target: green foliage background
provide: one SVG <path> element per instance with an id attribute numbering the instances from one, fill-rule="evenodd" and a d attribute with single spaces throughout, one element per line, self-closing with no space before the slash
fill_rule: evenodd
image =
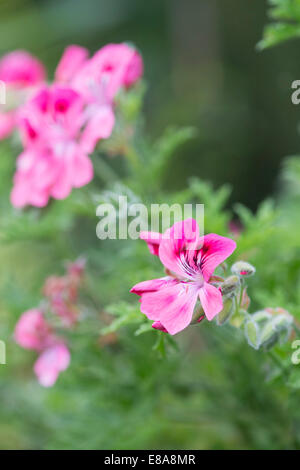
<path id="1" fill-rule="evenodd" d="M 0 337 L 7 342 L 7 366 L 0 366 L 0 448 L 126 449 L 130 448 L 273 449 L 300 448 L 300 417 L 299 406 L 300 368 L 291 364 L 291 346 L 276 347 L 271 353 L 251 349 L 240 331 L 227 325 L 218 328 L 214 322 L 190 327 L 171 342 L 166 336 L 150 329 L 139 311 L 137 299 L 128 292 L 136 282 L 162 275 L 160 261 L 150 255 L 145 244 L 139 241 L 99 241 L 94 233 L 98 220 L 94 212 L 98 203 L 109 198 L 108 190 L 132 195 L 145 203 L 197 202 L 205 204 L 205 231 L 229 236 L 228 222 L 238 216 L 245 229 L 238 239 L 238 247 L 230 261 L 245 259 L 256 266 L 257 273 L 249 282 L 252 312 L 267 306 L 286 308 L 300 322 L 300 190 L 299 156 L 285 158 L 279 177 L 276 152 L 282 160 L 291 148 L 297 153 L 296 125 L 290 130 L 275 116 L 271 133 L 265 123 L 266 114 L 260 120 L 271 147 L 263 159 L 261 152 L 263 147 L 254 142 L 256 109 L 248 112 L 243 107 L 245 95 L 236 93 L 232 101 L 231 88 L 226 87 L 227 79 L 221 88 L 225 97 L 220 103 L 203 97 L 213 91 L 205 86 L 217 69 L 201 55 L 198 77 L 203 69 L 207 81 L 202 77 L 196 101 L 204 113 L 218 110 L 210 125 L 198 126 L 205 120 L 192 105 L 189 120 L 189 87 L 192 71 L 185 65 L 174 74 L 183 97 L 174 100 L 174 89 L 160 102 L 171 81 L 163 76 L 160 66 L 169 51 L 164 42 L 165 56 L 160 52 L 157 59 L 158 40 L 142 34 L 143 15 L 135 10 L 135 19 L 129 21 L 126 11 L 118 27 L 113 26 L 117 13 L 102 2 L 104 18 L 112 18 L 98 33 L 91 17 L 97 5 L 91 1 L 85 17 L 69 15 L 63 36 L 58 13 L 48 2 L 16 2 L 1 2 L 2 11 L 7 13 L 17 32 L 27 24 L 26 42 L 20 31 L 17 41 L 8 26 L 0 34 L 5 37 L 8 49 L 18 47 L 18 41 L 43 56 L 54 66 L 64 44 L 75 41 L 84 45 L 99 47 L 99 43 L 130 38 L 146 51 L 146 121 L 140 116 L 145 89 L 143 85 L 127 96 L 120 96 L 118 127 L 112 138 L 100 146 L 94 160 L 96 175 L 94 182 L 86 188 L 75 191 L 67 200 L 53 202 L 43 211 L 30 209 L 20 213 L 11 207 L 8 200 L 18 143 L 1 144 L 0 253 L 1 258 L 0 285 Z M 83 254 L 87 259 L 87 275 L 80 300 L 84 319 L 68 338 L 72 356 L 71 367 L 62 374 L 53 389 L 45 390 L 37 384 L 32 371 L 35 355 L 18 347 L 12 337 L 14 326 L 22 311 L 40 304 L 42 286 L 47 275 L 63 273 L 63 262 Z M 299 1 L 272 1 L 270 11 L 278 26 L 268 26 L 260 46 L 267 47 L 286 38 L 279 26 L 292 19 L 297 24 Z M 42 33 L 40 44 L 36 43 L 40 18 L 45 10 L 55 17 L 56 30 L 46 39 Z M 117 341 L 104 347 L 99 342 L 101 334 L 116 331 Z M 251 128 L 251 137 L 239 134 L 238 118 Z M 277 129 L 281 136 L 273 161 L 271 155 L 275 145 L 271 138 Z M 231 72 L 238 91 L 239 81 L 237 75 L 245 73 L 246 66 Z M 268 51 L 259 56 L 275 72 Z M 151 21 L 156 21 L 160 7 L 154 1 Z M 269 75 L 263 75 L 260 86 L 267 93 Z M 274 84 L 272 99 L 280 110 L 278 94 Z M 114 321 L 109 327 L 103 319 L 104 310 Z M 230 1 L 238 15 L 242 15 L 238 1 Z M 291 110 L 291 128 L 296 111 L 285 103 L 285 111 Z M 231 126 L 235 129 L 233 142 L 226 148 L 231 130 Z M 214 2 L 218 16 L 224 11 L 220 3 Z M 61 2 L 66 14 L 71 10 L 69 2 Z M 236 50 L 229 40 L 227 57 Z M 284 59 L 283 46 L 278 47 L 277 57 Z M 177 127 L 190 122 L 198 129 Z M 127 126 L 134 130 L 133 138 L 128 139 Z M 229 155 L 236 146 L 240 161 L 234 156 Z M 229 24 L 213 22 L 220 30 Z M 18 5 L 23 7 L 23 17 L 16 12 Z M 176 1 L 167 13 L 179 8 Z M 86 23 L 90 25 L 90 34 L 84 33 Z M 254 52 L 259 36 L 251 43 Z M 233 64 L 228 58 L 226 74 Z M 259 172 L 256 165 L 260 157 L 262 161 Z M 163 84 L 154 79 L 161 75 Z M 255 14 L 250 28 L 255 28 Z M 147 24 L 149 32 L 155 23 Z M 288 140 L 287 149 L 280 150 Z M 134 3 L 128 2 L 128 12 Z M 259 18 L 260 8 L 255 6 Z"/>

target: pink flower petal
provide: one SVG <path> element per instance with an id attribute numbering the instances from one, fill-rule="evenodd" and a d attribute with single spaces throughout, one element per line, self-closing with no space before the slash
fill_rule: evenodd
<path id="1" fill-rule="evenodd" d="M 172 336 L 187 327 L 191 321 L 194 309 L 197 299 L 197 288 L 190 284 L 185 284 L 179 282 L 171 286 L 164 288 L 155 292 L 144 293 L 141 298 L 141 310 L 150 320 L 159 321 Z"/>
<path id="2" fill-rule="evenodd" d="M 205 283 L 203 287 L 199 290 L 199 296 L 201 303 L 203 309 L 208 320 L 210 321 L 222 310 L 223 306 L 222 296 L 220 290 L 215 287 L 211 284 Z"/>
<path id="3" fill-rule="evenodd" d="M 231 255 L 236 248 L 236 242 L 229 238 L 224 237 L 214 234 L 204 235 L 203 245 L 201 249 L 201 267 L 202 271 L 205 281 L 209 281 L 209 280 L 215 269 Z"/>
<path id="4" fill-rule="evenodd" d="M 37 309 L 32 309 L 23 313 L 19 319 L 16 325 L 14 335 L 15 341 L 22 347 L 26 349 L 32 349 L 38 351 L 50 345 L 53 340 L 52 332 L 50 327 L 46 321 L 41 311 Z"/>
<path id="5" fill-rule="evenodd" d="M 154 292 L 169 286 L 177 284 L 179 282 L 175 279 L 170 277 L 165 277 L 163 278 L 155 279 L 141 282 L 137 284 L 132 288 L 130 292 L 139 295 L 141 295 L 147 292 Z"/>
<path id="6" fill-rule="evenodd" d="M 93 178 L 94 172 L 92 163 L 89 157 L 79 151 L 74 157 L 72 165 L 72 173 L 73 171 L 72 184 L 74 188 L 79 188 L 89 183 Z"/>
<path id="7" fill-rule="evenodd" d="M 50 191 L 50 195 L 54 198 L 59 200 L 64 199 L 70 195 L 72 188 L 72 181 L 73 173 L 71 165 L 66 162 L 62 162 L 60 166 L 61 170 L 57 179 L 53 184 Z"/>
<path id="8" fill-rule="evenodd" d="M 65 50 L 57 67 L 55 74 L 55 81 L 67 83 L 71 81 L 82 66 L 88 58 L 89 54 L 88 50 L 82 47 L 75 45 L 69 45 Z"/>
<path id="9" fill-rule="evenodd" d="M 88 153 L 92 153 L 98 141 L 102 139 L 107 139 L 111 134 L 114 127 L 115 121 L 115 117 L 112 108 L 109 106 L 101 106 L 99 107 L 95 107 L 92 114 L 87 123 L 82 135 L 81 139 L 81 143 L 82 149 Z"/>
<path id="10" fill-rule="evenodd" d="M 154 255 L 158 256 L 159 250 L 159 246 L 162 239 L 162 234 L 161 234 L 157 232 L 152 232 L 142 231 L 140 234 L 140 238 L 146 242 L 148 246 L 150 253 Z"/>
<path id="11" fill-rule="evenodd" d="M 63 343 L 59 343 L 45 350 L 39 357 L 35 363 L 34 367 L 34 371 L 37 377 L 40 384 L 47 387 L 53 386 L 57 379 L 60 372 L 66 370 L 69 365 L 70 361 L 70 353 L 67 347 Z"/>

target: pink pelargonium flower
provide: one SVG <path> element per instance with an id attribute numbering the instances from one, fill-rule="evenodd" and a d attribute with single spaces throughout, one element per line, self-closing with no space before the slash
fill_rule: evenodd
<path id="1" fill-rule="evenodd" d="M 193 219 L 188 219 L 181 222 L 176 223 L 164 233 L 159 243 L 158 254 L 160 260 L 166 269 L 171 275 L 166 277 L 142 282 L 134 286 L 131 291 L 141 297 L 141 310 L 149 319 L 154 321 L 153 327 L 167 332 L 173 335 L 187 327 L 191 321 L 196 303 L 199 299 L 207 320 L 212 320 L 223 308 L 222 296 L 220 290 L 210 283 L 210 279 L 214 271 L 236 248 L 236 243 L 231 239 L 214 234 L 210 234 L 200 237 L 197 222 Z M 147 241 L 152 238 L 148 233 Z"/>
<path id="2" fill-rule="evenodd" d="M 16 342 L 22 347 L 26 349 L 31 349 L 35 350 L 40 351 L 52 344 L 54 340 L 54 336 L 52 330 L 50 326 L 46 321 L 41 311 L 37 309 L 32 309 L 23 313 L 18 322 L 15 328 L 14 337 Z"/>
<path id="3" fill-rule="evenodd" d="M 59 375 L 59 373 L 67 369 L 70 363 L 70 353 L 66 345 L 62 343 L 58 343 L 43 351 L 37 360 L 34 365 L 34 371 L 37 377 L 40 384 L 45 387 L 50 387 L 54 385 Z"/>
<path id="4" fill-rule="evenodd" d="M 44 67 L 40 61 L 25 51 L 13 51 L 0 59 L 0 81 L 5 83 L 6 103 L 0 105 L 0 140 L 4 139 L 10 135 L 15 128 L 16 122 L 16 110 L 24 101 L 33 87 L 40 85 L 44 81 L 46 76 Z"/>
<path id="5" fill-rule="evenodd" d="M 114 99 L 119 90 L 123 87 L 129 87 L 139 79 L 143 72 L 143 65 L 142 58 L 135 49 L 125 44 L 108 44 L 95 53 L 91 59 L 84 61 L 80 61 L 82 66 L 71 81 L 71 85 L 80 93 L 84 96 L 87 106 L 84 115 L 86 124 L 82 138 L 82 144 L 87 152 L 92 152 L 99 140 L 109 138 L 115 125 L 114 106 Z M 81 52 L 76 45 L 76 49 L 67 50 L 62 60 L 62 64 L 69 70 L 68 59 L 71 55 L 75 56 L 75 62 L 81 60 Z M 58 69 L 61 70 L 61 64 Z"/>
<path id="6" fill-rule="evenodd" d="M 93 169 L 91 161 L 82 146 L 81 141 L 82 112 L 83 102 L 80 95 L 70 87 L 54 86 L 50 88 L 42 88 L 23 108 L 19 114 L 19 124 L 25 147 L 24 151 L 17 159 L 17 170 L 14 177 L 14 184 L 11 196 L 11 202 L 16 207 L 23 207 L 28 204 L 40 207 L 46 206 L 50 197 L 61 199 L 67 198 L 73 188 L 81 187 L 89 183 L 93 177 Z"/>
<path id="7" fill-rule="evenodd" d="M 0 61 L 0 80 L 5 82 L 9 87 L 19 88 L 32 87 L 44 81 L 46 77 L 45 69 L 42 63 L 38 59 L 27 52 L 22 50 L 17 50 L 3 56 Z"/>

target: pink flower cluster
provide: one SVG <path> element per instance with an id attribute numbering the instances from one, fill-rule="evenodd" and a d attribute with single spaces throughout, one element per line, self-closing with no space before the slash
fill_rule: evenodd
<path id="1" fill-rule="evenodd" d="M 25 102 L 14 111 L 0 114 L 0 138 L 6 137 L 16 125 L 20 133 L 24 149 L 18 158 L 11 199 L 12 204 L 19 208 L 29 205 L 40 207 L 47 205 L 49 198 L 64 199 L 70 194 L 71 190 L 88 184 L 93 179 L 93 168 L 89 156 L 94 150 L 99 140 L 109 138 L 115 123 L 115 98 L 120 89 L 130 87 L 142 76 L 143 70 L 142 58 L 134 48 L 125 44 L 108 44 L 99 50 L 90 58 L 87 50 L 79 46 L 72 45 L 66 49 L 56 69 L 54 83 L 46 85 L 44 68 L 39 61 L 25 52 L 17 51 L 7 55 L 0 62 L 0 78 L 14 91 L 32 89 Z"/>
<path id="2" fill-rule="evenodd" d="M 67 272 L 65 276 L 57 277 L 52 276 L 46 280 L 43 291 L 45 296 L 49 303 L 46 307 L 28 310 L 22 314 L 15 328 L 14 338 L 17 343 L 25 349 L 35 350 L 39 355 L 34 365 L 34 371 L 38 379 L 39 383 L 45 387 L 50 387 L 54 385 L 58 377 L 60 372 L 66 370 L 70 362 L 70 352 L 64 340 L 56 334 L 55 329 L 50 323 L 45 315 L 46 310 L 50 310 L 54 314 L 59 316 L 62 320 L 62 326 L 66 327 L 70 327 L 77 319 L 78 310 L 76 304 L 78 289 L 82 281 L 82 277 L 84 272 L 84 260 L 80 259 L 72 263 L 67 266 Z"/>
<path id="3" fill-rule="evenodd" d="M 181 222 L 176 223 L 163 234 L 151 232 L 141 232 L 141 238 L 146 241 L 152 254 L 158 256 L 168 275 L 162 278 L 145 281 L 134 286 L 130 291 L 140 296 L 141 310 L 153 322 L 152 327 L 173 335 L 187 327 L 191 322 L 196 305 L 199 301 L 208 320 L 212 320 L 223 308 L 223 304 L 221 290 L 214 286 L 212 276 L 214 271 L 236 249 L 236 243 L 231 239 L 214 234 L 210 234 L 200 237 L 198 223 L 193 219 L 188 219 Z M 204 317 L 200 316 L 199 321 Z"/>

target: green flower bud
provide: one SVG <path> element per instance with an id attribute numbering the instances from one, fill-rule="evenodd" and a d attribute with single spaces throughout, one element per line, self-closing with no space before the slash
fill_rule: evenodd
<path id="1" fill-rule="evenodd" d="M 253 266 L 249 263 L 243 261 L 239 261 L 235 263 L 234 263 L 232 267 L 231 266 L 231 271 L 235 274 L 241 277 L 247 277 L 252 276 L 255 272 L 256 270 L 254 266 Z"/>
<path id="2" fill-rule="evenodd" d="M 273 318 L 273 323 L 277 331 L 282 331 L 280 330 L 285 329 L 288 327 L 292 326 L 293 320 L 293 319 L 292 315 L 280 314 L 274 317 Z"/>
<path id="3" fill-rule="evenodd" d="M 257 327 L 256 348 L 262 347 L 265 349 L 270 349 L 277 343 L 284 344 L 288 339 L 291 332 L 293 318 L 287 311 L 281 310 L 285 313 L 275 314 L 270 313 L 273 309 L 266 309 L 255 313 L 254 313 L 249 321 L 254 323 Z M 252 345 L 251 339 L 254 340 L 251 336 L 249 342 L 249 332 L 245 330 L 246 336 L 250 345 Z"/>
<path id="4" fill-rule="evenodd" d="M 262 328 L 260 336 L 260 340 L 261 346 L 265 348 L 265 349 L 269 349 L 274 346 L 277 342 L 279 338 L 278 332 L 276 330 L 272 321 L 270 321 Z"/>
<path id="5" fill-rule="evenodd" d="M 278 333 L 278 340 L 281 345 L 288 341 L 289 338 L 291 334 L 293 321 L 293 317 L 289 314 L 281 314 L 274 317 L 273 322 L 274 327 Z"/>
<path id="6" fill-rule="evenodd" d="M 251 318 L 261 326 L 264 326 L 271 318 L 272 320 L 272 315 L 265 310 L 260 310 L 262 311 L 258 311 L 250 316 L 252 317 Z"/>
<path id="7" fill-rule="evenodd" d="M 222 295 L 225 296 L 230 296 L 237 292 L 238 289 L 240 285 L 239 277 L 235 275 L 233 275 L 225 279 L 225 280 L 220 286 Z"/>
<path id="8" fill-rule="evenodd" d="M 249 345 L 253 347 L 253 348 L 257 350 L 260 346 L 259 331 L 259 327 L 257 323 L 251 319 L 246 322 L 245 327 L 245 335 Z"/>
<path id="9" fill-rule="evenodd" d="M 233 298 L 228 297 L 223 303 L 223 307 L 222 311 L 218 314 L 217 319 L 217 324 L 220 326 L 227 322 L 233 313 L 234 309 L 234 302 Z"/>

